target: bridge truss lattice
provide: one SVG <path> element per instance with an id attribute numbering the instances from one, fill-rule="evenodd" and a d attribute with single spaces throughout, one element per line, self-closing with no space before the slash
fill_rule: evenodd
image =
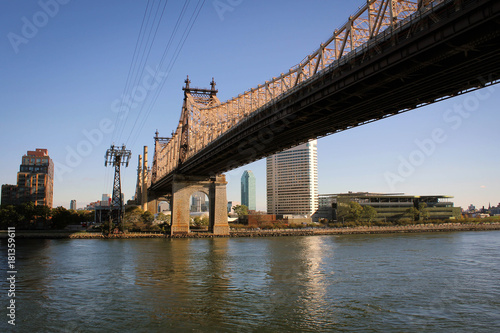
<path id="1" fill-rule="evenodd" d="M 211 82 L 212 89 L 191 88 L 189 78 L 186 82 L 184 101 L 181 117 L 177 127 L 170 137 L 156 140 L 152 174 L 148 181 L 148 187 L 157 180 L 174 171 L 184 162 L 251 115 L 268 106 L 274 101 L 295 91 L 325 70 L 346 63 L 349 59 L 387 36 L 384 32 L 401 27 L 412 22 L 414 18 L 425 15 L 439 5 L 450 0 L 367 0 L 365 4 L 338 29 L 334 31 L 333 35 L 316 50 L 286 72 L 231 99 L 222 103 L 217 99 L 214 81 Z M 459 6 L 462 0 L 451 0 Z"/>

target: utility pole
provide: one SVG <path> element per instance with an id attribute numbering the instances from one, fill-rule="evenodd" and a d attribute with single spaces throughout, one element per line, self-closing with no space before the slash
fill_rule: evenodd
<path id="1" fill-rule="evenodd" d="M 115 168 L 113 189 L 112 198 L 110 209 L 110 215 L 114 226 L 118 226 L 122 228 L 123 210 L 123 201 L 121 189 L 120 168 L 121 165 L 128 167 L 129 160 L 131 156 L 131 151 L 126 149 L 125 144 L 121 148 L 111 145 L 111 148 L 107 150 L 105 157 L 105 166 L 111 165 Z"/>

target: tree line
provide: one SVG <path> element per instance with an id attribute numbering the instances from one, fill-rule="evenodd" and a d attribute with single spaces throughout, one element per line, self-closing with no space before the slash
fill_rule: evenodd
<path id="1" fill-rule="evenodd" d="M 4 205 L 0 207 L 0 229 L 4 230 L 10 227 L 14 227 L 19 230 L 49 230 L 47 229 L 59 230 L 63 229 L 69 225 L 76 225 L 94 222 L 95 217 L 93 211 L 81 210 L 69 210 L 61 206 L 56 208 L 51 208 L 41 205 L 35 206 L 33 202 L 29 202 L 18 205 Z M 124 230 L 133 231 L 160 231 L 164 227 L 170 224 L 170 215 L 159 213 L 156 218 L 150 211 L 143 212 L 139 207 L 131 207 L 126 210 L 124 215 L 123 222 Z M 110 228 L 109 222 L 107 221 L 97 229 Z M 160 223 L 154 224 L 155 220 Z"/>
<path id="2" fill-rule="evenodd" d="M 94 213 L 90 211 L 81 211 L 69 210 L 63 207 L 51 208 L 41 205 L 36 205 L 32 202 L 29 202 L 18 205 L 2 205 L 0 208 L 0 229 L 5 229 L 8 227 L 16 227 L 16 229 L 24 230 L 45 229 L 64 229 L 67 225 L 76 224 L 80 224 L 84 222 L 94 221 Z"/>

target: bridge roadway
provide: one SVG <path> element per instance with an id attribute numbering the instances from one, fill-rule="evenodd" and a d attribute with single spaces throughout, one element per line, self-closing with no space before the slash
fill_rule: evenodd
<path id="1" fill-rule="evenodd" d="M 404 112 L 452 96 L 496 82 L 500 73 L 500 1 L 477 0 L 473 1 L 462 1 L 462 10 L 456 11 L 453 1 L 443 4 L 432 13 L 424 17 L 416 18 L 392 31 L 385 31 L 375 39 L 341 59 L 336 66 L 331 66 L 283 96 L 258 110 L 178 167 L 174 174 L 212 176 L 246 164 L 314 138 L 321 137 Z M 149 190 L 170 193 L 173 176 L 172 172 L 152 185 Z"/>

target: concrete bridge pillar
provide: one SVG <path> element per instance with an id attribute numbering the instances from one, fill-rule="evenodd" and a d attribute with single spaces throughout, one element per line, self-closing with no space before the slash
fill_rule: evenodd
<path id="1" fill-rule="evenodd" d="M 204 193 L 208 196 L 210 208 L 209 211 L 209 231 L 217 235 L 229 235 L 229 228 L 227 216 L 227 200 L 225 175 L 223 175 L 208 179 L 205 177 L 192 176 L 174 175 L 172 187 L 172 220 L 171 235 L 186 233 L 190 231 L 189 225 L 190 221 L 190 196 L 196 192 L 200 192 Z"/>
<path id="2" fill-rule="evenodd" d="M 149 198 L 148 199 L 146 207 L 147 211 L 151 212 L 153 214 L 157 214 L 158 212 L 158 203 L 159 203 L 157 199 L 153 199 Z"/>
<path id="3" fill-rule="evenodd" d="M 210 181 L 209 201 L 210 208 L 209 209 L 209 231 L 216 235 L 229 235 L 228 215 L 227 208 L 227 196 L 226 187 L 227 183 L 224 175 L 216 177 Z"/>

